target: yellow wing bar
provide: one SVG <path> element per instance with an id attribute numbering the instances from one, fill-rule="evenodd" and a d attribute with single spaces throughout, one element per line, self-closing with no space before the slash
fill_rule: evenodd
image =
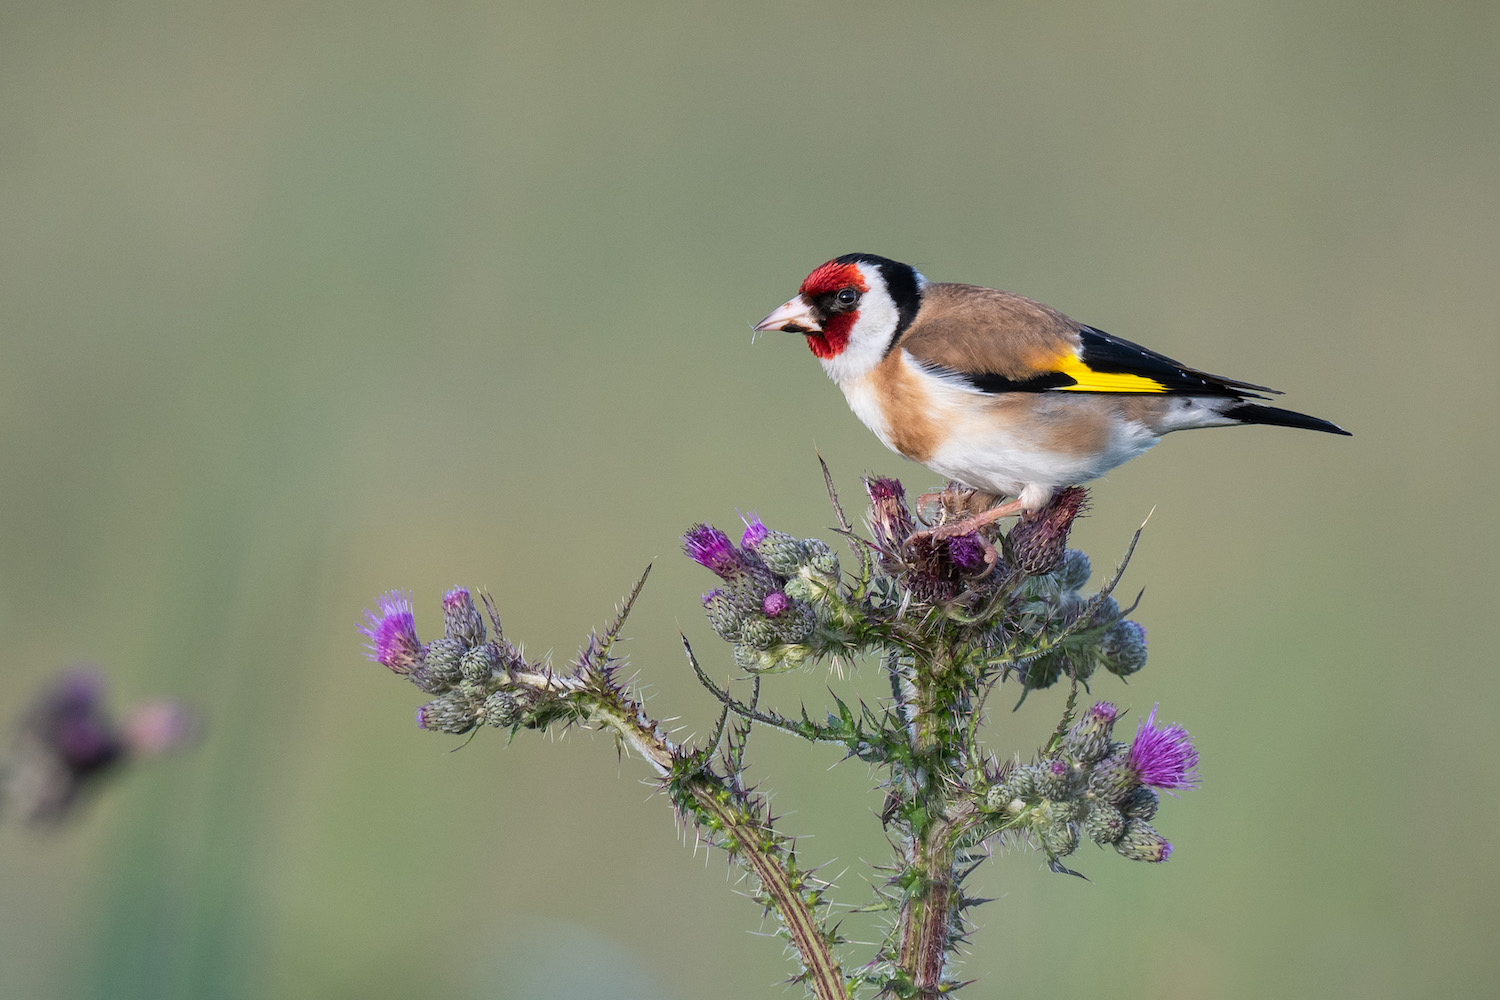
<path id="1" fill-rule="evenodd" d="M 1163 393 L 1168 390 L 1160 382 L 1144 376 L 1122 373 L 1099 372 L 1092 369 L 1076 354 L 1068 353 L 1056 362 L 1055 370 L 1075 379 L 1076 384 L 1058 388 L 1062 390 L 1100 392 L 1145 393 Z"/>

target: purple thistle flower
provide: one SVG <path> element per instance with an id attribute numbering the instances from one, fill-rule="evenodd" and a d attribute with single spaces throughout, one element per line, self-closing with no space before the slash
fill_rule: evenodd
<path id="1" fill-rule="evenodd" d="M 464 608 L 472 604 L 471 595 L 467 588 L 457 587 L 445 593 L 443 600 L 443 607 L 446 612 Z"/>
<path id="2" fill-rule="evenodd" d="M 684 552 L 692 559 L 727 580 L 735 575 L 740 566 L 736 551 L 729 537 L 719 529 L 698 523 L 682 537 Z"/>
<path id="3" fill-rule="evenodd" d="M 746 526 L 741 541 L 742 548 L 750 549 L 755 547 L 769 535 L 769 531 L 758 516 L 752 512 L 749 516 L 741 516 Z"/>
<path id="4" fill-rule="evenodd" d="M 420 664 L 424 651 L 415 631 L 414 617 L 409 593 L 393 590 L 377 597 L 378 612 L 368 610 L 364 611 L 366 622 L 357 628 L 367 639 L 367 657 L 400 674 L 408 674 Z"/>
<path id="5" fill-rule="evenodd" d="M 949 559 L 962 571 L 968 573 L 983 569 L 986 563 L 986 550 L 984 542 L 975 532 L 949 538 L 947 543 Z"/>
<path id="6" fill-rule="evenodd" d="M 1164 789 L 1188 789 L 1196 787 L 1200 782 L 1197 769 L 1199 758 L 1187 731 L 1177 724 L 1158 727 L 1156 720 L 1157 706 L 1154 706 L 1151 713 L 1140 725 L 1128 755 L 1129 765 L 1142 784 Z"/>
<path id="7" fill-rule="evenodd" d="M 773 618 L 782 614 L 790 604 L 789 598 L 783 593 L 779 591 L 772 591 L 765 596 L 762 603 L 762 609 L 765 615 Z"/>

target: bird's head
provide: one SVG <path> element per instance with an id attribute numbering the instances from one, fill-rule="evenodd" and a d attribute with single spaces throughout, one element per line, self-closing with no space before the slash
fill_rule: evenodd
<path id="1" fill-rule="evenodd" d="M 911 266 L 871 254 L 849 253 L 822 264 L 804 279 L 798 294 L 756 325 L 755 331 L 780 331 L 805 334 L 810 350 L 830 368 L 852 362 L 866 370 L 876 364 L 916 315 L 926 279 Z"/>

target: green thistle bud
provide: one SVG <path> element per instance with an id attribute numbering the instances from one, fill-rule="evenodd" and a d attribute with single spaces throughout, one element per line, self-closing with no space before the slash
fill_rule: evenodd
<path id="1" fill-rule="evenodd" d="M 1122 620 L 1107 629 L 1100 643 L 1100 654 L 1106 668 L 1117 676 L 1126 677 L 1141 669 L 1147 662 L 1147 651 L 1144 628 L 1134 621 Z"/>
<path id="2" fill-rule="evenodd" d="M 468 590 L 464 588 L 455 588 L 445 595 L 443 601 L 445 629 L 445 637 L 458 640 L 466 647 L 477 646 L 485 641 L 485 628 L 483 619 L 473 603 Z"/>
<path id="3" fill-rule="evenodd" d="M 475 704 L 461 691 L 451 691 L 422 706 L 417 712 L 417 725 L 425 730 L 456 734 L 467 733 L 479 723 L 479 713 Z"/>
<path id="4" fill-rule="evenodd" d="M 783 588 L 783 592 L 790 599 L 798 602 L 811 603 L 815 598 L 814 588 L 807 577 L 797 574 L 788 579 Z"/>
<path id="5" fill-rule="evenodd" d="M 1110 738 L 1119 711 L 1110 702 L 1099 702 L 1081 715 L 1069 730 L 1063 741 L 1064 750 L 1083 764 L 1094 764 L 1104 759 L 1110 751 Z"/>
<path id="6" fill-rule="evenodd" d="M 732 657 L 736 665 L 745 671 L 753 673 L 761 671 L 761 651 L 744 643 L 736 643 L 732 648 Z"/>
<path id="7" fill-rule="evenodd" d="M 744 613 L 735 600 L 724 591 L 717 589 L 703 596 L 703 603 L 710 625 L 719 636 L 727 641 L 734 642 L 740 640 L 744 621 Z"/>
<path id="8" fill-rule="evenodd" d="M 789 644 L 801 644 L 812 634 L 818 620 L 813 610 L 807 603 L 790 603 L 778 616 L 770 620 L 778 642 Z"/>
<path id="9" fill-rule="evenodd" d="M 459 681 L 462 675 L 460 664 L 465 648 L 461 640 L 445 637 L 430 643 L 422 664 L 412 675 L 420 687 L 433 693 L 440 693 L 450 688 Z"/>
<path id="10" fill-rule="evenodd" d="M 1115 844 L 1121 837 L 1126 825 L 1126 819 L 1119 808 L 1104 802 L 1095 801 L 1091 806 L 1083 824 L 1083 832 L 1096 843 L 1102 845 Z"/>
<path id="11" fill-rule="evenodd" d="M 1036 769 L 1035 784 L 1037 793 L 1044 798 L 1055 800 L 1071 798 L 1078 785 L 1078 778 L 1082 776 L 1064 760 L 1059 758 L 1041 762 Z"/>
<path id="12" fill-rule="evenodd" d="M 470 649 L 460 659 L 460 669 L 465 682 L 482 683 L 493 676 L 501 661 L 500 652 L 492 645 L 487 643 Z"/>
<path id="13" fill-rule="evenodd" d="M 1054 578 L 1059 589 L 1065 591 L 1076 591 L 1087 582 L 1091 574 L 1091 564 L 1088 556 L 1080 550 L 1068 549 L 1064 552 L 1061 566 L 1054 573 Z"/>
<path id="14" fill-rule="evenodd" d="M 1037 827 L 1037 833 L 1042 846 L 1052 857 L 1061 858 L 1074 852 L 1079 844 L 1079 830 L 1075 824 L 1066 823 L 1059 825 L 1045 825 Z"/>
<path id="15" fill-rule="evenodd" d="M 1099 604 L 1092 613 L 1090 624 L 1097 627 L 1111 626 L 1120 619 L 1121 610 L 1117 601 L 1111 596 L 1106 596 Z"/>
<path id="16" fill-rule="evenodd" d="M 1037 768 L 1033 766 L 1025 766 L 1025 768 L 1013 768 L 998 787 L 1007 802 L 1012 802 L 1018 799 L 1023 802 L 1028 802 L 1037 797 Z"/>
<path id="17" fill-rule="evenodd" d="M 1073 823 L 1083 818 L 1087 809 L 1087 805 L 1082 799 L 1064 799 L 1062 800 L 1043 800 L 1042 813 L 1047 821 L 1055 825 L 1061 825 Z"/>
<path id="18" fill-rule="evenodd" d="M 760 614 L 745 617 L 741 629 L 741 640 L 743 644 L 758 650 L 764 650 L 780 642 L 777 623 Z"/>
<path id="19" fill-rule="evenodd" d="M 1111 757 L 1096 767 L 1089 779 L 1089 790 L 1098 800 L 1117 805 L 1123 802 L 1139 784 L 1138 778 L 1125 755 Z"/>
<path id="20" fill-rule="evenodd" d="M 1149 821 L 1156 815 L 1159 804 L 1159 795 L 1154 789 L 1141 785 L 1130 792 L 1120 804 L 1121 811 L 1128 818 Z"/>
<path id="21" fill-rule="evenodd" d="M 1170 856 L 1173 847 L 1166 839 L 1145 821 L 1136 819 L 1128 819 L 1122 836 L 1115 845 L 1116 850 L 1128 859 L 1153 863 L 1165 862 Z"/>
<path id="22" fill-rule="evenodd" d="M 801 541 L 806 564 L 817 574 L 827 579 L 836 579 L 839 574 L 839 563 L 836 555 L 828 544 L 820 539 L 812 538 Z"/>
<path id="23" fill-rule="evenodd" d="M 789 577 L 796 575 L 804 560 L 804 551 L 802 545 L 796 537 L 780 531 L 763 528 L 763 532 L 746 532 L 746 546 L 763 560 L 767 568 L 780 577 Z"/>
<path id="24" fill-rule="evenodd" d="M 986 792 L 983 810 L 990 813 L 1008 812 L 1012 803 L 1017 801 L 1019 797 L 1011 793 L 1004 782 L 989 787 Z"/>
<path id="25" fill-rule="evenodd" d="M 514 692 L 502 689 L 494 692 L 485 700 L 483 714 L 487 723 L 498 728 L 507 728 L 519 723 L 524 713 L 523 705 Z"/>

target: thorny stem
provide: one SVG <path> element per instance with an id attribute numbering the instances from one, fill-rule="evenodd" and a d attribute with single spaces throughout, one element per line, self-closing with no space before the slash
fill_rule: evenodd
<path id="1" fill-rule="evenodd" d="M 596 685 L 586 676 L 561 676 L 545 671 L 516 671 L 511 675 L 516 682 L 556 697 L 577 697 L 588 721 L 612 730 L 667 780 L 677 775 L 676 786 L 689 795 L 700 812 L 709 817 L 735 856 L 750 870 L 780 916 L 804 966 L 806 981 L 818 1000 L 847 1000 L 849 995 L 840 965 L 834 957 L 830 939 L 776 847 L 769 820 L 763 809 L 732 781 L 705 765 L 684 776 L 691 756 L 668 740 L 646 714 L 642 705 L 613 684 Z"/>
<path id="2" fill-rule="evenodd" d="M 896 962 L 906 977 L 911 996 L 929 1000 L 946 992 L 943 975 L 959 893 L 955 868 L 954 825 L 949 819 L 950 793 L 963 778 L 953 767 L 965 757 L 953 713 L 955 706 L 947 704 L 940 689 L 942 672 L 951 667 L 951 651 L 929 650 L 913 664 L 910 677 L 900 684 L 901 710 L 908 719 L 914 759 L 920 763 L 903 789 L 911 798 L 912 814 L 917 818 L 901 849 L 907 884 L 898 917 Z"/>

